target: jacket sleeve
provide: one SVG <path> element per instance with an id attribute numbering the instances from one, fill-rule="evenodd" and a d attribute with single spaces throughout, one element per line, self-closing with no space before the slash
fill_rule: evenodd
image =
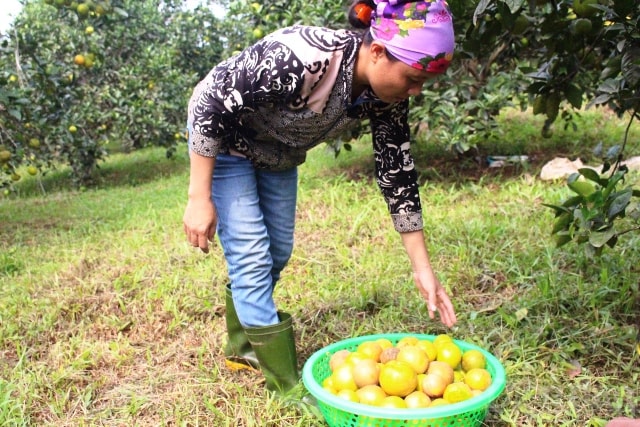
<path id="1" fill-rule="evenodd" d="M 244 112 L 254 111 L 256 105 L 274 103 L 296 103 L 304 75 L 304 70 L 301 62 L 291 61 L 292 52 L 284 45 L 275 40 L 263 39 L 239 54 L 219 64 L 195 87 L 188 106 L 189 148 L 202 156 L 215 157 L 225 140 L 241 144 L 243 139 L 252 136 L 243 124 L 242 117 Z"/>
<path id="2" fill-rule="evenodd" d="M 399 232 L 409 232 L 423 229 L 423 223 L 417 176 L 410 150 L 410 131 L 408 123 L 408 101 L 406 101 L 371 115 L 372 138 L 375 161 L 377 183 L 386 201 L 395 229 Z"/>

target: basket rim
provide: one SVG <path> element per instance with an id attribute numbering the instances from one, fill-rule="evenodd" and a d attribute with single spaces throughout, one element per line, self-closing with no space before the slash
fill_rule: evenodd
<path id="1" fill-rule="evenodd" d="M 384 408 L 347 401 L 336 396 L 325 390 L 313 377 L 313 367 L 317 361 L 328 353 L 332 353 L 346 346 L 356 346 L 362 342 L 382 338 L 397 340 L 407 336 L 414 336 L 420 339 L 433 340 L 437 335 L 414 333 L 385 333 L 360 336 L 339 341 L 324 347 L 314 352 L 304 364 L 302 379 L 307 390 L 321 403 L 353 414 L 377 418 L 410 420 L 427 418 L 432 419 L 453 416 L 487 407 L 492 401 L 499 397 L 506 385 L 506 372 L 500 361 L 492 354 L 477 345 L 461 340 L 454 339 L 452 340 L 464 350 L 476 349 L 482 352 L 486 359 L 488 364 L 494 372 L 491 385 L 482 393 L 464 401 L 437 407 L 412 409 L 406 408 L 398 409 Z"/>

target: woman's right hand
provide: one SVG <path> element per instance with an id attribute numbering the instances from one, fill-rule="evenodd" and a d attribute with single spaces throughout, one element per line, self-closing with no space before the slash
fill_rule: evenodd
<path id="1" fill-rule="evenodd" d="M 209 242 L 213 240 L 216 231 L 217 219 L 215 208 L 210 198 L 206 197 L 189 198 L 183 218 L 183 226 L 188 241 L 194 247 L 199 247 L 205 253 L 209 253 Z"/>

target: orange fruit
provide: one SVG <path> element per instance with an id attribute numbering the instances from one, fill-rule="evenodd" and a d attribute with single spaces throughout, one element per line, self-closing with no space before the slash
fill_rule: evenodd
<path id="1" fill-rule="evenodd" d="M 442 397 L 447 401 L 451 403 L 455 403 L 463 401 L 468 399 L 472 397 L 472 390 L 467 384 L 458 382 L 450 384 L 445 389 Z"/>
<path id="2" fill-rule="evenodd" d="M 431 374 L 426 374 L 422 381 L 421 387 L 423 392 L 428 396 L 434 398 L 440 397 L 443 395 L 444 391 L 449 383 L 441 376 L 432 372 Z"/>
<path id="3" fill-rule="evenodd" d="M 392 360 L 395 360 L 400 350 L 401 349 L 399 349 L 395 347 L 389 347 L 391 348 L 384 349 L 380 356 L 380 362 L 382 363 L 386 363 Z"/>
<path id="4" fill-rule="evenodd" d="M 372 359 L 366 358 L 353 364 L 352 371 L 353 378 L 358 388 L 360 388 L 369 385 L 377 385 L 380 372 L 380 368 L 378 366 L 378 362 Z"/>
<path id="5" fill-rule="evenodd" d="M 447 384 L 453 383 L 455 375 L 453 368 L 445 362 L 437 361 L 430 362 L 427 370 L 427 374 L 435 374 L 439 375 L 446 380 Z"/>
<path id="6" fill-rule="evenodd" d="M 436 348 L 436 349 L 440 347 L 440 345 L 446 342 L 453 342 L 453 341 L 452 337 L 447 334 L 441 334 L 439 335 L 438 335 L 434 338 L 433 343 Z"/>
<path id="7" fill-rule="evenodd" d="M 411 366 L 405 362 L 394 360 L 382 365 L 380 371 L 379 382 L 381 387 L 388 395 L 395 396 L 404 397 L 416 390 L 417 384 L 417 374 Z"/>
<path id="8" fill-rule="evenodd" d="M 363 354 L 356 351 L 354 351 L 347 355 L 345 359 L 345 363 L 350 364 L 354 366 L 364 360 L 370 359 Z"/>
<path id="9" fill-rule="evenodd" d="M 336 396 L 339 397 L 339 398 L 353 402 L 359 402 L 359 398 L 357 393 L 353 390 L 344 389 L 337 392 Z"/>
<path id="10" fill-rule="evenodd" d="M 423 391 L 422 384 L 423 381 L 426 376 L 426 373 L 421 373 L 423 374 L 418 374 L 417 378 L 418 382 L 416 389 L 418 391 Z"/>
<path id="11" fill-rule="evenodd" d="M 375 341 L 383 348 L 384 351 L 384 349 L 393 347 L 393 343 L 388 339 L 384 338 L 380 338 Z"/>
<path id="12" fill-rule="evenodd" d="M 464 381 L 471 389 L 476 390 L 484 391 L 491 385 L 492 379 L 491 375 L 486 369 L 480 368 L 475 368 L 466 372 L 465 376 Z"/>
<path id="13" fill-rule="evenodd" d="M 426 340 L 420 340 L 416 345 L 416 347 L 421 348 L 427 355 L 430 361 L 436 360 L 437 354 L 437 350 L 435 345 L 433 342 Z"/>
<path id="14" fill-rule="evenodd" d="M 397 343 L 395 347 L 400 348 L 404 347 L 405 346 L 413 346 L 417 344 L 419 340 L 417 337 L 413 336 L 405 336 L 400 339 Z"/>
<path id="15" fill-rule="evenodd" d="M 407 405 L 403 398 L 398 396 L 387 396 L 387 397 L 383 399 L 383 400 L 379 406 L 389 408 L 407 408 Z"/>
<path id="16" fill-rule="evenodd" d="M 331 355 L 329 362 L 330 369 L 331 371 L 335 371 L 338 366 L 342 365 L 345 361 L 346 357 L 350 354 L 350 351 L 345 349 L 341 349 L 343 350 L 339 350 Z"/>
<path id="17" fill-rule="evenodd" d="M 351 365 L 347 363 L 343 363 L 342 365 L 338 366 L 331 376 L 333 385 L 336 390 L 340 391 L 345 389 L 354 391 L 358 388 L 356 384 L 354 379 Z"/>
<path id="18" fill-rule="evenodd" d="M 360 403 L 375 406 L 380 406 L 387 395 L 381 387 L 377 385 L 368 385 L 363 387 L 356 390 Z"/>
<path id="19" fill-rule="evenodd" d="M 405 397 L 404 400 L 408 408 L 423 408 L 428 407 L 431 403 L 431 399 L 424 393 L 420 391 L 414 391 Z"/>
<path id="20" fill-rule="evenodd" d="M 84 65 L 86 61 L 86 59 L 83 54 L 79 54 L 74 56 L 74 63 L 77 65 Z"/>
<path id="21" fill-rule="evenodd" d="M 462 357 L 462 353 L 459 347 L 453 342 L 443 343 L 438 347 L 436 360 L 444 362 L 451 366 L 452 368 L 456 368 L 460 364 Z"/>
<path id="22" fill-rule="evenodd" d="M 361 354 L 378 362 L 380 360 L 380 356 L 383 350 L 383 348 L 378 342 L 374 341 L 366 341 L 359 344 L 357 348 L 357 352 Z"/>
<path id="23" fill-rule="evenodd" d="M 456 369 L 455 371 L 454 369 L 454 381 L 452 382 L 464 382 L 465 372 L 461 370 Z"/>
<path id="24" fill-rule="evenodd" d="M 328 376 L 322 383 L 322 388 L 328 392 L 332 394 L 337 394 L 338 390 L 336 389 L 334 385 L 332 376 Z"/>
<path id="25" fill-rule="evenodd" d="M 484 369 L 486 366 L 486 360 L 484 354 L 480 351 L 476 349 L 466 350 L 462 355 L 461 363 L 463 370 L 468 371 L 475 368 L 479 368 Z"/>
<path id="26" fill-rule="evenodd" d="M 447 405 L 451 403 L 447 401 L 443 398 L 438 398 L 433 400 L 432 401 L 430 407 L 434 407 Z"/>
<path id="27" fill-rule="evenodd" d="M 412 367 L 417 374 L 423 374 L 427 369 L 430 361 L 428 355 L 421 349 L 416 346 L 410 346 L 408 345 L 401 348 L 396 357 L 396 360 L 405 362 L 412 366 Z"/>

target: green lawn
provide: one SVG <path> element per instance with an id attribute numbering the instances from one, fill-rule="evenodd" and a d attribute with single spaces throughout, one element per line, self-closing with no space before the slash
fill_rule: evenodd
<path id="1" fill-rule="evenodd" d="M 426 233 L 435 270 L 452 294 L 460 322 L 450 331 L 430 319 L 411 279 L 410 267 L 371 174 L 371 149 L 362 142 L 335 158 L 322 147 L 313 150 L 300 171 L 298 222 L 294 255 L 276 291 L 277 304 L 294 315 L 300 366 L 315 351 L 332 342 L 359 335 L 390 332 L 442 333 L 483 346 L 504 364 L 508 378 L 506 390 L 491 406 L 485 423 L 492 426 L 601 426 L 613 416 L 640 416 L 640 357 L 637 350 L 640 269 L 638 233 L 625 234 L 616 247 L 597 259 L 586 258 L 582 248 L 570 245 L 556 250 L 550 236 L 552 212 L 541 203 L 558 203 L 570 195 L 563 182 L 543 182 L 537 178 L 541 164 L 556 155 L 589 158 L 589 148 L 601 140 L 609 145 L 620 142 L 625 123 L 596 114 L 584 114 L 580 132 L 557 130 L 552 140 L 540 140 L 538 119 L 512 112 L 502 116 L 502 135 L 480 147 L 480 154 L 528 154 L 534 160 L 529 165 L 489 170 L 468 159 L 457 159 L 437 144 L 423 142 L 414 149 L 423 181 L 422 192 Z M 68 191 L 69 177 L 65 170 L 21 182 L 15 195 L 0 200 L 0 426 L 321 426 L 316 418 L 267 396 L 258 374 L 226 370 L 223 357 L 225 264 L 218 245 L 207 256 L 192 249 L 185 241 L 181 222 L 186 196 L 188 166 L 184 146 L 175 159 L 166 159 L 162 149 L 146 149 L 129 155 L 115 154 L 99 169 L 97 189 Z M 636 152 L 639 129 L 632 134 Z M 629 185 L 637 183 L 637 174 L 630 175 Z"/>

